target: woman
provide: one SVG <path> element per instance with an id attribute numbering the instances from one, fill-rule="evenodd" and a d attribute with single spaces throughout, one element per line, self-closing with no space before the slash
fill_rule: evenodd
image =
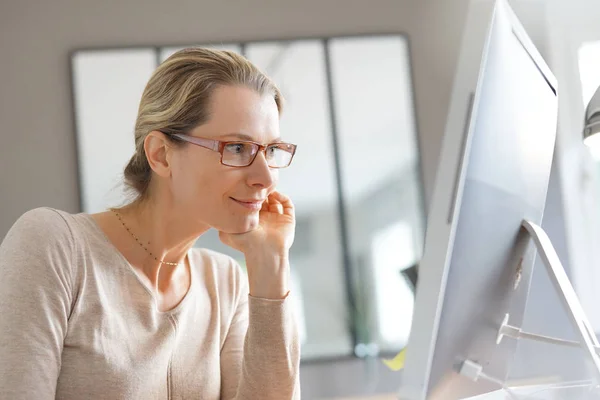
<path id="1" fill-rule="evenodd" d="M 234 53 L 195 48 L 177 52 L 157 68 L 144 90 L 135 127 L 136 151 L 124 171 L 126 182 L 138 195 L 129 205 L 97 214 L 72 214 L 47 208 L 36 209 L 23 215 L 10 230 L 0 248 L 0 399 L 16 399 L 299 399 L 299 342 L 288 296 L 289 250 L 294 238 L 295 219 L 292 201 L 276 191 L 278 169 L 290 165 L 296 146 L 280 142 L 279 126 L 282 98 L 276 86 L 246 59 Z M 231 258 L 211 251 L 192 247 L 198 237 L 212 227 L 218 230 L 221 241 L 245 254 L 248 278 Z"/>

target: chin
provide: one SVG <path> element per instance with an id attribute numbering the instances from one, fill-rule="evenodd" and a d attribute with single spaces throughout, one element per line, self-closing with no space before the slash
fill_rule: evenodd
<path id="1" fill-rule="evenodd" d="M 228 229 L 219 229 L 225 231 L 229 233 L 235 234 L 239 234 L 249 232 L 257 228 L 259 224 L 258 212 L 256 216 L 247 216 L 241 219 L 237 219 L 237 221 L 229 221 L 226 225 Z"/>
<path id="2" fill-rule="evenodd" d="M 243 232 L 247 232 L 251 231 L 255 229 L 259 226 L 259 222 L 258 213 L 257 213 L 256 217 L 252 216 L 251 217 L 246 219 L 246 220 L 243 224 Z"/>

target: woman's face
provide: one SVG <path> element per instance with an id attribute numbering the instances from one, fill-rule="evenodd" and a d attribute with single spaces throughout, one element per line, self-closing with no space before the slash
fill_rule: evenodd
<path id="1" fill-rule="evenodd" d="M 202 225 L 206 225 L 227 233 L 242 233 L 252 230 L 258 225 L 260 204 L 275 189 L 278 179 L 278 170 L 269 168 L 266 161 L 264 152 L 259 152 L 251 165 L 246 167 L 232 167 L 221 164 L 219 153 L 193 144 L 187 144 L 173 152 L 171 159 L 171 183 L 175 205 L 189 220 Z M 188 133 L 189 135 L 222 141 L 251 141 L 263 144 L 268 144 L 279 140 L 279 113 L 273 96 L 261 95 L 249 88 L 233 86 L 224 86 L 216 89 L 212 95 L 210 108 L 211 114 L 209 121 Z"/>

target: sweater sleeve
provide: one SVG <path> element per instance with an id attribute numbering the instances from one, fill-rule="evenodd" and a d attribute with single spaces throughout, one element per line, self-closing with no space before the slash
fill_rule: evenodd
<path id="1" fill-rule="evenodd" d="M 39 208 L 25 213 L 11 228 L 0 246 L 0 398 L 34 400 L 54 399 L 61 365 L 61 355 L 72 301 L 73 283 L 71 272 L 74 243 L 71 232 L 62 216 L 56 210 Z"/>
<path id="2" fill-rule="evenodd" d="M 300 400 L 299 364 L 300 358 L 299 334 L 294 318 L 290 299 L 272 300 L 249 296 L 246 282 L 240 285 L 240 299 L 221 352 L 221 400 L 252 400 L 256 399 L 271 400 Z"/>

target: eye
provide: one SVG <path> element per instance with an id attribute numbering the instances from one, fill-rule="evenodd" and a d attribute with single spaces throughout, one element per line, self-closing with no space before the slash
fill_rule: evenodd
<path id="1" fill-rule="evenodd" d="M 233 144 L 228 144 L 226 147 L 226 151 L 232 154 L 241 154 L 245 152 L 246 148 L 246 146 L 242 143 L 231 143 Z"/>

